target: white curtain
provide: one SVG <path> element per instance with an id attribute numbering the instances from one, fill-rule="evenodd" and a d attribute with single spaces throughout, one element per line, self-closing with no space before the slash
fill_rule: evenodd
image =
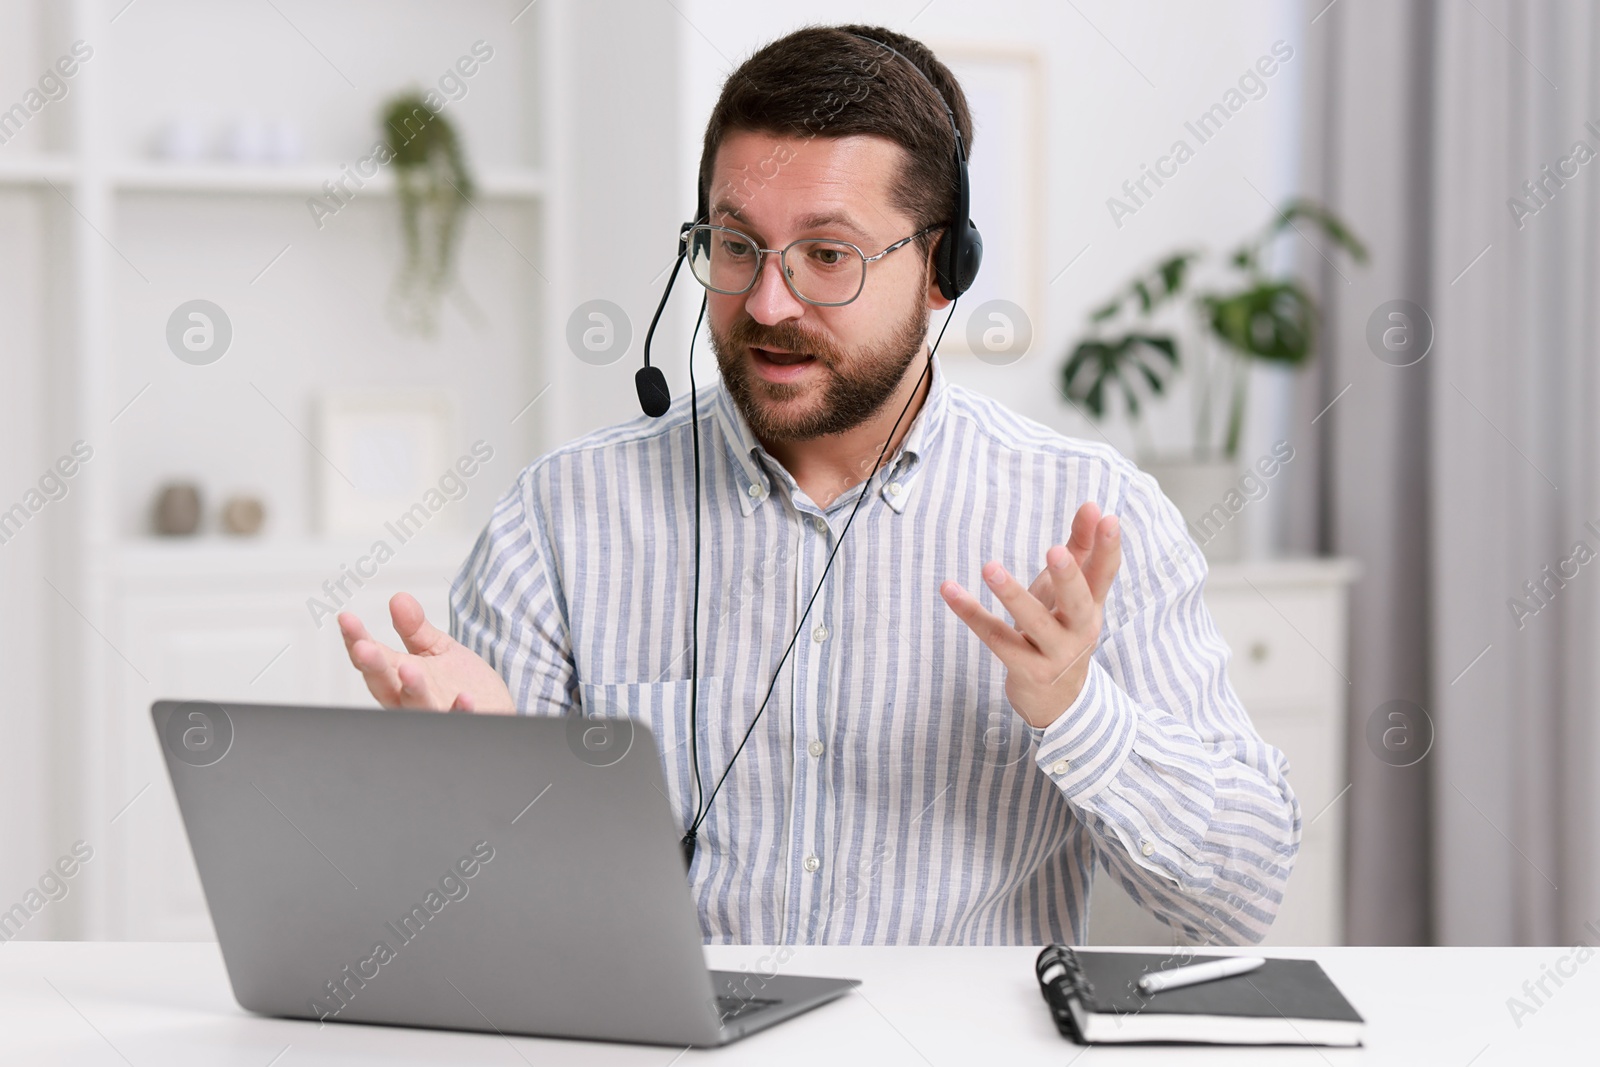
<path id="1" fill-rule="evenodd" d="M 1440 723 L 1436 782 L 1436 931 L 1442 943 L 1576 943 L 1584 920 L 1598 919 L 1595 717 L 1599 712 L 1600 505 L 1596 407 L 1600 397 L 1594 310 L 1600 289 L 1596 242 L 1600 184 L 1600 67 L 1600 19 L 1590 3 L 1473 2 L 1439 4 L 1434 184 L 1437 193 L 1432 257 L 1439 332 L 1431 395 L 1436 424 L 1432 463 L 1436 639 L 1432 664 Z M 1522 183 L 1544 182 L 1539 208 Z M 1457 673 L 1486 646 L 1482 659 L 1457 680 Z M 1579 541 L 1597 556 L 1586 565 Z"/>
<path id="2" fill-rule="evenodd" d="M 1600 289 L 1597 254 L 1600 154 L 1600 17 L 1589 4 L 1501 0 L 1309 1 L 1306 188 L 1347 218 L 1373 249 L 1371 266 L 1354 269 L 1307 256 L 1327 311 L 1319 358 L 1297 401 L 1307 429 L 1320 478 L 1300 487 L 1290 531 L 1295 547 L 1357 557 L 1365 569 L 1353 592 L 1348 937 L 1354 943 L 1574 944 L 1600 912 L 1596 715 L 1600 715 L 1600 441 L 1600 371 L 1593 311 Z M 1395 698 L 1424 707 L 1437 731 L 1433 749 L 1413 767 L 1395 767 L 1377 757 L 1364 734 L 1369 716 Z M 1425 359 L 1404 368 L 1378 358 L 1367 341 L 1369 319 L 1386 301 L 1414 300 L 1430 318 L 1435 336 Z M 1537 200 L 1522 185 L 1543 182 Z"/>

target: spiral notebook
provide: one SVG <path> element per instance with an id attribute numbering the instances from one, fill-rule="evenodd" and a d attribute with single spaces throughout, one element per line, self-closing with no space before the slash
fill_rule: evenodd
<path id="1" fill-rule="evenodd" d="M 1253 972 L 1146 995 L 1137 988 L 1137 980 L 1148 971 L 1166 970 L 1223 957 L 1088 951 L 1052 944 L 1040 952 L 1035 965 L 1041 991 L 1062 1034 L 1080 1043 L 1173 1042 L 1184 1043 L 1354 1046 L 1362 1044 L 1364 1021 L 1314 960 L 1272 959 Z"/>

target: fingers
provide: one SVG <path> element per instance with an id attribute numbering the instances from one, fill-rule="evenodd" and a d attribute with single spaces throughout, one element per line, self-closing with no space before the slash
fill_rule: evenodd
<path id="1" fill-rule="evenodd" d="M 1056 592 L 1047 553 L 1047 564 L 1029 585 L 1028 591 L 1048 609 L 1054 609 L 1056 605 Z"/>
<path id="2" fill-rule="evenodd" d="M 1016 622 L 1014 627 L 988 612 L 973 597 L 970 605 L 963 604 L 995 639 L 1003 643 L 1011 643 L 1007 632 L 1026 647 L 1054 657 L 1065 649 L 1065 631 L 1057 618 L 1013 576 L 998 562 L 992 561 L 983 568 L 984 578 Z M 985 639 L 998 654 L 1001 650 L 992 640 Z M 985 633 L 974 626 L 974 630 L 983 638 Z"/>
<path id="3" fill-rule="evenodd" d="M 1084 566 L 1086 560 L 1094 548 L 1097 525 L 1102 516 L 1098 504 L 1093 501 L 1087 501 L 1079 508 L 1074 517 L 1068 547 L 1080 567 Z"/>
<path id="4" fill-rule="evenodd" d="M 436 652 L 440 643 L 450 640 L 447 636 L 427 621 L 420 603 L 410 594 L 402 592 L 390 599 L 390 609 L 393 625 L 408 652 L 418 655 Z"/>
<path id="5" fill-rule="evenodd" d="M 365 674 L 372 672 L 382 672 L 393 666 L 393 659 L 397 654 L 372 638 L 359 618 L 351 612 L 344 612 L 337 618 L 351 664 Z"/>
<path id="6" fill-rule="evenodd" d="M 337 617 L 351 664 L 361 672 L 368 689 L 381 705 L 388 707 L 398 706 L 400 698 L 400 682 L 393 666 L 399 654 L 372 639 L 358 617 L 348 611 Z"/>
<path id="7" fill-rule="evenodd" d="M 1048 571 L 1053 584 L 1055 605 L 1058 616 L 1068 628 L 1076 628 L 1091 623 L 1096 602 L 1087 579 L 1073 553 L 1063 546 L 1053 546 L 1047 553 Z"/>
<path id="8" fill-rule="evenodd" d="M 1106 515 L 1097 522 L 1095 547 L 1089 558 L 1082 566 L 1095 604 L 1103 604 L 1120 565 L 1122 557 L 1121 548 L 1120 526 L 1116 515 Z"/>
<path id="9" fill-rule="evenodd" d="M 347 611 L 337 617 L 351 663 L 361 672 L 369 691 L 383 707 L 431 710 L 444 710 L 444 699 L 433 692 L 422 664 L 415 656 L 396 651 L 371 638 L 358 616 Z M 436 641 L 447 638 L 424 620 L 420 605 L 407 594 L 398 594 L 390 603 L 397 630 L 410 648 L 431 649 Z M 475 711 L 473 699 L 463 692 L 456 697 L 448 710 Z"/>
<path id="10" fill-rule="evenodd" d="M 974 596 L 952 579 L 940 584 L 940 591 L 956 615 L 1009 667 L 1017 663 L 1023 653 L 1033 654 L 1037 651 L 1014 627 L 985 609 Z"/>
<path id="11" fill-rule="evenodd" d="M 435 699 L 423 667 L 413 658 L 404 656 L 396 666 L 399 683 L 399 706 L 410 709 L 425 710 L 443 710 L 443 701 Z"/>
<path id="12" fill-rule="evenodd" d="M 1065 631 L 1059 619 L 997 561 L 992 561 L 983 568 L 984 578 L 1012 616 L 1016 629 L 1024 632 L 1026 638 L 1047 655 L 1054 657 L 1065 651 Z"/>
<path id="13" fill-rule="evenodd" d="M 1074 517 L 1068 546 L 1084 574 L 1095 602 L 1102 605 L 1121 562 L 1120 526 L 1116 516 L 1102 514 L 1097 503 L 1088 500 L 1078 510 Z"/>
<path id="14" fill-rule="evenodd" d="M 352 612 L 343 612 L 336 617 L 348 653 L 357 641 L 371 638 L 360 618 Z"/>

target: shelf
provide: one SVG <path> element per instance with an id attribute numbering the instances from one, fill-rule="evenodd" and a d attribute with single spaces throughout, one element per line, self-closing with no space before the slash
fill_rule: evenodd
<path id="1" fill-rule="evenodd" d="M 137 162 L 120 164 L 111 170 L 111 184 L 119 191 L 131 193 L 175 193 L 324 196 L 323 183 L 341 178 L 345 165 L 338 163 L 284 165 L 280 166 L 220 163 L 183 163 Z M 546 192 L 543 173 L 525 167 L 489 170 L 477 176 L 480 196 L 498 199 L 537 199 Z M 396 184 L 392 174 L 384 170 L 358 188 L 351 179 L 346 183 L 360 194 L 392 195 Z"/>
<path id="2" fill-rule="evenodd" d="M 159 578 L 163 580 L 211 580 L 221 577 L 245 578 L 308 571 L 336 573 L 340 565 L 353 562 L 370 551 L 375 536 L 235 537 L 213 533 L 188 537 L 142 537 L 121 539 L 107 556 L 111 568 L 125 578 Z M 401 574 L 416 569 L 458 568 L 471 552 L 478 531 L 450 530 L 424 531 L 413 540 L 401 544 L 392 534 L 378 533 L 388 540 L 396 555 L 383 569 Z"/>
<path id="3" fill-rule="evenodd" d="M 1275 583 L 1311 586 L 1348 584 L 1360 577 L 1361 567 L 1357 561 L 1341 557 L 1288 557 L 1244 562 L 1209 563 L 1207 585 L 1211 588 L 1247 588 L 1252 581 L 1271 581 Z"/>
<path id="4" fill-rule="evenodd" d="M 11 186 L 44 185 L 47 181 L 57 183 L 73 181 L 76 175 L 75 163 L 70 156 L 58 154 L 21 154 L 9 157 L 0 153 L 0 187 Z"/>
<path id="5" fill-rule="evenodd" d="M 319 470 L 306 444 L 320 395 L 400 375 L 407 386 L 447 388 L 457 397 L 461 427 L 498 423 L 495 470 L 570 437 L 555 418 L 504 423 L 501 392 L 570 391 L 563 353 L 568 276 L 541 281 L 506 261 L 560 263 L 576 226 L 569 206 L 582 108 L 612 86 L 611 50 L 587 35 L 578 0 L 409 4 L 401 18 L 378 0 L 336 5 L 315 27 L 287 9 L 295 27 L 266 5 L 18 0 L 0 18 L 0 53 L 27 63 L 54 61 L 58 41 L 89 40 L 96 51 L 69 91 L 0 148 L 0 258 L 17 299 L 5 308 L 7 339 L 0 356 L 25 398 L 9 405 L 23 480 L 63 453 L 62 428 L 82 427 L 95 453 L 65 502 L 34 518 L 7 555 L 27 580 L 1 640 L 31 642 L 8 673 L 29 698 L 0 797 L 28 812 L 0 862 L 8 883 L 23 884 L 58 826 L 99 826 L 95 860 L 66 901 L 34 919 L 28 930 L 55 937 L 207 936 L 210 927 L 179 822 L 154 811 L 166 777 L 147 713 L 152 697 L 208 693 L 316 705 L 370 704 L 331 618 L 306 604 L 355 605 L 375 633 L 394 640 L 383 601 L 399 589 L 414 593 L 440 628 L 447 626 L 449 591 L 487 519 L 484 493 L 500 494 L 512 471 L 498 474 L 403 538 L 384 524 L 348 535 L 312 533 Z M 468 211 L 456 255 L 486 329 L 464 318 L 435 340 L 396 338 L 385 301 L 396 251 L 396 169 L 391 162 L 359 186 L 348 176 L 373 145 L 373 116 L 387 91 L 426 81 L 493 26 L 494 60 L 471 80 L 470 104 L 450 103 L 470 144 L 475 203 L 499 235 Z M 147 537 L 153 471 L 206 486 L 209 501 L 239 490 L 265 499 L 268 519 L 259 537 L 219 533 L 210 504 L 197 537 Z M 307 150 L 295 161 L 157 158 L 148 148 L 166 120 L 198 122 L 206 147 L 226 145 L 234 118 L 295 115 Z M 250 335 L 262 362 L 173 369 L 163 332 L 178 300 L 219 296 L 236 319 L 235 349 Z M 305 203 L 342 178 L 354 191 L 357 215 L 323 238 L 252 281 L 307 220 Z M 669 84 L 678 64 L 671 48 L 652 56 L 650 74 Z M 474 373 L 465 380 L 446 357 L 465 344 Z M 226 414 L 236 395 L 245 397 L 248 426 Z M 654 97 L 653 121 L 669 124 L 676 110 Z M 669 10 L 651 25 L 670 34 Z"/>
<path id="6" fill-rule="evenodd" d="M 152 194 L 173 193 L 232 195 L 265 195 L 324 196 L 323 183 L 342 177 L 341 163 L 276 166 L 219 163 L 175 164 L 141 162 L 117 165 L 108 173 L 111 186 L 119 192 Z M 59 154 L 0 156 L 0 188 L 76 182 L 79 167 L 72 156 Z M 537 200 L 546 193 L 543 172 L 526 168 L 493 169 L 478 175 L 479 197 L 508 200 Z M 393 195 L 396 185 L 393 175 L 384 170 L 357 190 L 361 194 Z"/>

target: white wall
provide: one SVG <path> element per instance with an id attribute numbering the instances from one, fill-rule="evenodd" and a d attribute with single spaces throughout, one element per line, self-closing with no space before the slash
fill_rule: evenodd
<path id="1" fill-rule="evenodd" d="M 597 366 L 578 360 L 563 342 L 551 345 L 552 362 L 559 361 L 558 390 L 570 403 L 557 413 L 552 443 L 641 415 L 633 376 L 640 366 L 645 334 L 676 251 L 679 222 L 684 216 L 676 180 L 682 168 L 676 135 L 680 65 L 678 19 L 671 4 L 616 0 L 584 0 L 570 5 L 569 37 L 576 47 L 567 60 L 570 75 L 557 103 L 569 127 L 570 162 L 563 179 L 569 183 L 560 199 L 572 207 L 552 224 L 559 227 L 556 245 L 569 250 L 569 258 L 555 266 L 551 276 L 558 294 L 553 325 L 562 329 L 572 311 L 590 300 L 607 300 L 623 308 L 633 334 L 630 346 L 615 362 Z M 678 370 L 669 344 L 663 346 L 668 379 L 675 392 L 688 392 L 686 370 Z M 669 339 L 673 311 L 662 325 Z"/>
<path id="2" fill-rule="evenodd" d="M 437 338 L 420 338 L 395 328 L 384 306 L 402 249 L 394 198 L 362 192 L 335 216 L 315 220 L 302 197 L 120 193 L 115 244 L 122 257 L 114 266 L 117 405 L 150 387 L 116 423 L 118 456 L 128 476 L 116 500 L 119 536 L 147 534 L 151 499 L 162 480 L 190 476 L 212 492 L 250 491 L 266 498 L 271 537 L 300 537 L 315 533 L 307 482 L 326 473 L 300 462 L 318 394 L 326 390 L 445 387 L 457 405 L 456 452 L 480 436 L 505 452 L 522 451 L 524 425 L 509 422 L 531 393 L 534 344 L 526 308 L 542 284 L 523 256 L 537 248 L 532 211 L 485 197 L 465 213 L 459 261 L 461 301 L 447 301 Z M 145 160 L 165 120 L 190 114 L 212 135 L 241 114 L 296 116 L 312 165 L 355 164 L 379 137 L 378 111 L 389 94 L 410 85 L 426 90 L 479 40 L 493 51 L 441 112 L 457 126 L 474 173 L 538 164 L 532 101 L 520 81 L 534 60 L 526 20 L 510 26 L 501 3 L 285 6 L 283 18 L 269 6 L 229 6 L 175 0 L 160 11 L 127 10 L 101 41 L 94 72 L 135 90 L 114 95 L 102 126 L 102 148 L 112 160 Z M 233 343 L 226 357 L 201 372 L 172 358 L 163 333 L 171 308 L 196 297 L 216 301 L 233 320 Z M 480 525 L 496 492 L 469 495 L 462 527 Z"/>
<path id="3" fill-rule="evenodd" d="M 43 578 L 62 583 L 61 551 L 83 494 L 71 491 L 0 548 L 0 676 L 5 678 L 6 699 L 0 706 L 0 899 L 9 907 L 71 843 L 73 830 L 58 818 L 49 801 L 59 766 L 74 758 L 55 738 L 61 710 L 51 702 L 51 653 L 60 603 Z M 49 251 L 67 246 L 70 215 L 63 204 L 45 202 L 37 192 L 13 187 L 0 189 L 0 502 L 0 509 L 16 503 L 73 440 L 73 428 L 57 417 L 61 406 L 51 402 L 63 378 L 63 359 L 74 331 L 71 304 L 61 296 L 69 265 Z M 0 97 L 8 108 L 42 74 L 41 54 L 68 40 L 63 36 L 64 11 L 20 3 L 0 3 Z M 76 102 L 70 96 L 37 115 L 0 152 L 0 167 L 18 153 L 60 149 Z M 29 936 L 50 930 L 48 915 Z"/>
<path id="4" fill-rule="evenodd" d="M 197 549 L 240 553 L 208 591 L 228 599 L 228 580 L 262 566 L 275 548 L 305 553 L 316 573 L 334 573 L 349 544 L 317 542 L 310 503 L 319 472 L 307 441 L 315 398 L 326 389 L 427 386 L 448 389 L 457 401 L 459 450 L 480 435 L 498 447 L 497 461 L 448 515 L 465 539 L 520 467 L 554 434 L 542 411 L 510 424 L 546 373 L 543 201 L 525 192 L 542 159 L 539 81 L 546 67 L 537 26 L 552 0 L 522 19 L 513 0 L 354 0 L 223 5 L 184 0 L 126 5 L 120 0 L 0 0 L 0 109 L 17 102 L 76 38 L 93 48 L 60 101 L 47 104 L 0 152 L 0 508 L 13 505 L 78 437 L 96 450 L 63 499 L 44 508 L 0 552 L 0 668 L 9 697 L 0 711 L 0 899 L 9 907 L 78 836 L 101 852 L 69 899 L 32 919 L 23 937 L 97 930 L 72 916 L 120 848 L 128 863 L 161 864 L 122 847 L 139 822 L 158 818 L 149 799 L 111 819 L 146 779 L 124 786 L 109 773 L 122 757 L 108 722 L 141 745 L 151 743 L 143 708 L 170 683 L 151 658 L 135 667 L 112 588 L 149 545 L 150 498 L 161 480 L 194 477 L 208 496 L 202 540 L 161 545 L 176 555 Z M 447 304 L 439 337 L 424 340 L 397 330 L 383 308 L 400 246 L 394 197 L 366 192 L 319 228 L 306 207 L 306 193 L 372 148 L 382 100 L 407 86 L 430 87 L 480 39 L 495 50 L 446 105 L 479 176 L 510 175 L 508 197 L 486 192 L 466 215 L 460 258 L 461 289 L 473 301 Z M 304 163 L 275 186 L 259 169 L 233 167 L 250 191 L 187 167 L 162 170 L 155 190 L 133 188 L 162 123 L 193 114 L 214 148 L 228 120 L 246 114 L 294 116 L 304 135 Z M 165 320 L 178 303 L 199 296 L 222 304 L 234 323 L 234 343 L 222 360 L 204 368 L 179 363 L 165 347 Z M 264 497 L 269 524 L 258 541 L 226 542 L 214 531 L 217 504 L 235 489 Z M 338 650 L 338 638 L 301 617 L 296 647 L 278 668 L 308 648 Z M 229 622 L 251 610 L 236 596 Z M 178 558 L 179 573 L 195 575 L 194 560 Z M 317 580 L 295 577 L 291 585 L 312 592 Z"/>
<path id="5" fill-rule="evenodd" d="M 1088 308 L 1131 272 L 1180 244 L 1226 248 L 1269 216 L 1260 192 L 1277 202 L 1294 186 L 1298 56 L 1150 204 L 1118 230 L 1104 204 L 1279 37 L 1299 45 L 1286 2 L 1124 7 L 1100 0 L 974 4 L 826 0 L 797 9 L 716 1 L 549 0 L 568 46 L 544 68 L 522 23 L 508 31 L 521 2 L 279 4 L 328 53 L 325 59 L 268 6 L 145 1 L 109 21 L 123 4 L 84 0 L 102 26 L 91 76 L 138 89 L 102 102 L 93 154 L 110 164 L 143 157 L 160 119 L 186 109 L 213 125 L 233 109 L 261 106 L 302 115 L 308 161 L 347 160 L 370 144 L 375 101 L 408 78 L 425 83 L 480 36 L 492 40 L 506 62 L 485 68 L 453 110 L 479 168 L 545 164 L 555 215 L 492 199 L 468 221 L 461 259 L 465 289 L 490 315 L 478 328 L 449 311 L 440 340 L 426 343 L 393 332 L 380 313 L 390 269 L 372 251 L 396 248 L 392 198 L 358 201 L 319 232 L 300 198 L 117 193 L 107 308 L 99 333 L 109 354 L 99 388 L 118 399 L 151 387 L 102 437 L 116 484 L 96 488 L 106 522 L 84 515 L 88 480 L 0 550 L 0 671 L 8 679 L 0 776 L 0 902 L 15 898 L 80 830 L 58 798 L 85 770 L 85 711 L 50 687 L 49 663 L 70 674 L 106 622 L 87 599 L 91 624 L 65 607 L 39 578 L 55 575 L 72 595 L 73 546 L 91 526 L 119 542 L 141 534 L 156 481 L 188 473 L 218 492 L 237 487 L 267 496 L 272 538 L 308 534 L 309 466 L 304 445 L 252 389 L 258 386 L 305 427 L 316 389 L 375 382 L 459 382 L 462 439 L 505 421 L 547 382 L 555 387 L 463 510 L 463 527 L 473 528 L 516 469 L 556 442 L 639 414 L 632 379 L 681 221 L 692 212 L 700 136 L 722 79 L 749 51 L 804 21 L 881 23 L 929 41 L 1039 48 L 1045 71 L 1044 278 L 1054 278 L 1086 244 L 1090 250 L 1044 292 L 1043 333 L 1022 362 L 1004 369 L 952 354 L 950 375 L 1072 435 L 1101 433 L 1053 397 L 1060 363 Z M 0 501 L 14 500 L 81 431 L 74 354 L 83 327 L 73 293 L 74 257 L 98 240 L 46 185 L 0 187 L 0 480 Z M 0 0 L 0 103 L 15 100 L 70 39 L 68 8 L 39 0 Z M 202 295 L 234 311 L 237 349 L 201 382 L 161 349 L 161 323 L 174 304 Z M 630 317 L 634 341 L 615 363 L 592 367 L 565 349 L 563 324 L 574 307 L 594 297 L 618 302 Z M 687 392 L 685 352 L 699 287 L 682 277 L 657 355 L 676 394 Z M 45 110 L 0 156 L 70 150 L 78 95 Z M 1246 457 L 1281 435 L 1279 407 L 1259 381 Z M 540 159 L 541 118 L 529 101 L 549 77 L 557 160 Z M 1175 408 L 1156 422 L 1160 438 L 1176 443 L 1185 412 Z M 715 380 L 716 363 L 703 342 L 695 365 L 703 383 Z M 531 268 L 517 249 L 539 248 L 548 235 L 553 256 Z M 1126 426 L 1102 428 L 1119 448 L 1134 447 Z M 1259 543 L 1270 506 L 1246 512 Z M 981 114 L 972 168 L 986 166 Z M 293 247 L 263 278 L 251 279 L 286 243 Z M 122 253 L 139 265 L 149 284 L 124 267 Z"/>

